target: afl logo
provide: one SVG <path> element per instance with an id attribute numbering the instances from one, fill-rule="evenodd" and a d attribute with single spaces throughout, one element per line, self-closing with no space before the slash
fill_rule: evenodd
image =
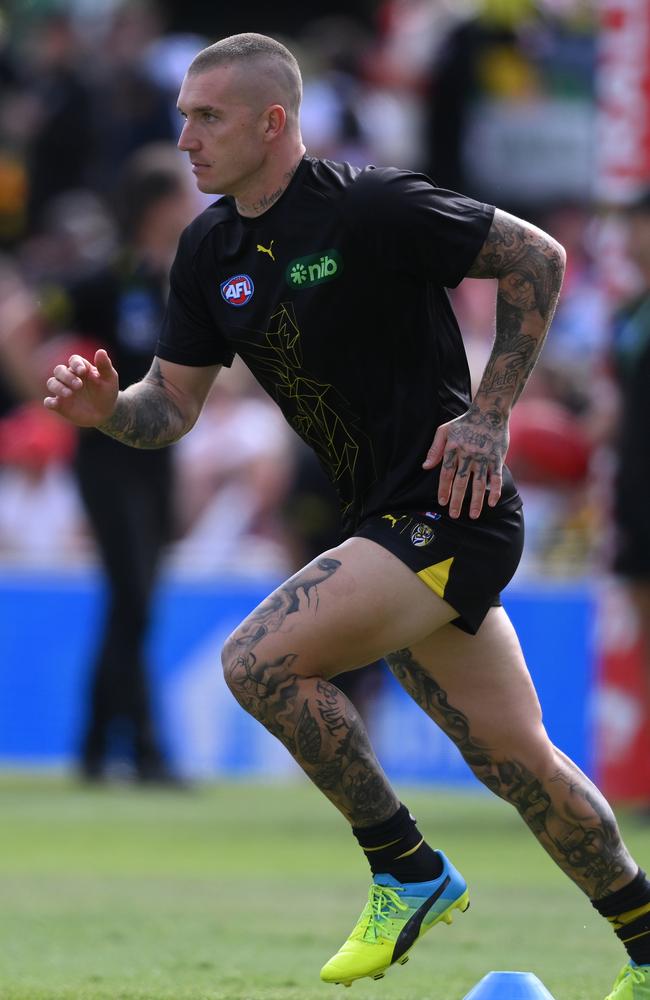
<path id="1" fill-rule="evenodd" d="M 246 305 L 252 297 L 254 292 L 254 285 L 252 280 L 248 275 L 240 274 L 232 277 L 223 282 L 220 286 L 222 298 L 229 304 L 233 306 L 240 307 Z"/>

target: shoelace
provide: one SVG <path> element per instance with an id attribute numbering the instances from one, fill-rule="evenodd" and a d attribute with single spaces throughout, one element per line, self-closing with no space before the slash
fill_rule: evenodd
<path id="1" fill-rule="evenodd" d="M 406 911 L 410 908 L 400 900 L 398 893 L 405 891 L 401 889 L 393 889 L 372 883 L 368 900 L 365 910 L 365 914 L 368 918 L 368 923 L 363 933 L 364 939 L 370 936 L 376 940 L 382 924 L 393 914 L 399 911 Z"/>

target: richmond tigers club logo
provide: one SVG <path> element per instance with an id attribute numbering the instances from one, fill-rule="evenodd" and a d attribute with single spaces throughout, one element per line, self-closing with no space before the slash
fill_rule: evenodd
<path id="1" fill-rule="evenodd" d="M 427 546 L 433 540 L 435 536 L 434 530 L 429 525 L 422 523 L 418 523 L 413 528 L 411 532 L 411 541 L 414 546 L 419 547 Z"/>

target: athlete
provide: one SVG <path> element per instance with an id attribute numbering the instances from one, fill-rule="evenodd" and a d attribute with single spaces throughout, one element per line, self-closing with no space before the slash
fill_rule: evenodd
<path id="1" fill-rule="evenodd" d="M 427 177 L 396 169 L 360 169 L 307 156 L 299 132 L 301 80 L 297 61 L 285 47 L 264 35 L 244 34 L 223 39 L 196 55 L 182 83 L 177 107 L 184 121 L 178 146 L 189 155 L 200 191 L 226 194 L 193 222 L 182 236 L 172 270 L 168 309 L 151 369 L 143 380 L 118 392 L 118 375 L 104 350 L 87 359 L 75 354 L 47 380 L 46 408 L 138 448 L 161 448 L 189 432 L 220 369 L 238 353 L 327 471 L 340 496 L 345 542 L 319 556 L 270 595 L 231 635 L 222 652 L 225 677 L 238 702 L 282 741 L 310 778 L 344 816 L 371 866 L 372 883 L 367 904 L 348 939 L 321 971 L 322 980 L 348 985 L 361 977 L 381 978 L 390 965 L 404 962 L 419 936 L 470 903 L 465 880 L 441 851 L 431 849 L 383 773 L 356 710 L 329 678 L 383 657 L 406 690 L 453 740 L 478 778 L 517 809 L 543 847 L 613 926 L 630 954 L 608 1000 L 650 999 L 650 884 L 623 844 L 612 811 L 595 786 L 549 741 L 519 643 L 498 596 L 518 565 L 523 535 L 521 502 L 503 460 L 508 446 L 508 419 L 538 356 L 558 298 L 565 262 L 564 251 L 549 235 L 505 212 L 437 187 Z M 492 352 L 473 400 L 462 340 L 445 290 L 467 276 L 498 279 L 496 334 Z"/>

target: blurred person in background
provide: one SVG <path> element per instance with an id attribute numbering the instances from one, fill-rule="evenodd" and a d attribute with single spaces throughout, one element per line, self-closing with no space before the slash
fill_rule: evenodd
<path id="1" fill-rule="evenodd" d="M 57 196 L 65 192 L 86 190 L 109 196 L 115 180 L 135 151 L 145 145 L 175 138 L 168 89 L 155 78 L 147 61 L 149 49 L 158 38 L 164 25 L 154 0 L 124 0 L 96 15 L 93 23 L 76 11 L 59 8 L 27 15 L 21 38 L 14 41 L 16 72 L 0 102 L 3 130 L 24 163 L 26 186 L 25 232 L 36 234 L 44 225 L 44 214 Z"/>
<path id="2" fill-rule="evenodd" d="M 22 105 L 22 117 L 29 119 L 25 139 L 28 200 L 27 205 L 27 225 L 30 232 L 36 231 L 42 225 L 44 209 L 54 197 L 65 191 L 82 188 L 90 183 L 97 150 L 98 133 L 92 91 L 73 17 L 64 11 L 53 11 L 38 18 L 29 37 L 23 83 L 29 103 Z"/>
<path id="3" fill-rule="evenodd" d="M 77 480 L 106 574 L 109 592 L 106 619 L 91 677 L 88 707 L 80 759 L 81 774 L 90 781 L 104 779 L 107 765 L 116 755 L 131 761 L 137 781 L 163 783 L 174 780 L 156 732 L 149 674 L 145 654 L 153 594 L 163 551 L 172 536 L 173 458 L 171 449 L 153 450 L 141 455 L 95 430 L 81 430 L 76 458 Z M 194 200 L 187 182 L 187 173 L 174 148 L 159 144 L 140 149 L 125 167 L 117 201 L 117 215 L 122 236 L 121 253 L 105 267 L 67 289 L 72 308 L 69 325 L 82 336 L 109 350 L 118 361 L 126 385 L 145 376 L 157 338 L 166 300 L 169 269 L 179 236 L 194 214 Z"/>
<path id="4" fill-rule="evenodd" d="M 548 234 L 489 205 L 437 188 L 426 177 L 395 169 L 360 169 L 307 157 L 300 133 L 301 72 L 291 52 L 269 37 L 247 34 L 224 39 L 198 54 L 187 71 L 177 103 L 184 122 L 178 147 L 188 153 L 200 189 L 226 195 L 184 231 L 172 270 L 168 308 L 152 366 L 143 380 L 121 391 L 109 354 L 99 349 L 90 360 L 75 353 L 47 379 L 46 408 L 135 447 L 154 450 L 181 438 L 192 427 L 222 366 L 239 354 L 326 468 L 340 495 L 347 540 L 316 559 L 275 591 L 233 632 L 222 651 L 226 680 L 239 703 L 283 742 L 309 777 L 348 821 L 373 873 L 368 902 L 350 938 L 321 971 L 323 981 L 348 984 L 363 977 L 381 978 L 391 964 L 405 961 L 412 946 L 426 930 L 469 906 L 467 883 L 442 853 L 430 847 L 380 769 L 359 714 L 329 678 L 383 656 L 405 689 L 453 740 L 478 778 L 517 809 L 543 847 L 612 925 L 630 955 L 608 1000 L 634 1000 L 650 991 L 650 884 L 622 842 L 612 811 L 596 787 L 549 740 L 519 643 L 498 596 L 515 571 L 523 544 L 521 502 L 504 462 L 510 413 L 534 366 L 555 308 L 564 269 L 564 251 Z M 495 344 L 473 401 L 461 336 L 445 293 L 466 275 L 498 280 Z"/>
<path id="5" fill-rule="evenodd" d="M 139 380 L 147 372 L 165 307 L 169 270 L 179 235 L 195 214 L 196 204 L 187 169 L 173 145 L 155 144 L 143 147 L 128 161 L 116 186 L 115 227 L 97 197 L 86 191 L 69 192 L 51 200 L 43 211 L 43 228 L 21 246 L 21 262 L 38 292 L 37 297 L 15 270 L 4 269 L 0 315 L 3 322 L 0 344 L 6 374 L 18 398 L 36 394 L 35 375 L 65 350 L 104 346 L 117 358 L 127 383 Z M 114 772 L 145 782 L 175 783 L 156 732 L 148 667 L 145 655 L 153 594 L 163 550 L 173 535 L 173 458 L 170 448 L 139 454 L 93 429 L 79 431 L 73 466 L 83 505 L 105 571 L 107 586 L 106 616 L 91 672 L 79 764 L 82 777 L 99 782 Z"/>
<path id="6" fill-rule="evenodd" d="M 51 420 L 42 420 L 42 407 L 34 401 L 16 406 L 10 414 L 0 418 L 0 554 L 24 565 L 39 565 L 46 561 L 57 561 L 62 547 L 71 557 L 83 550 L 86 542 L 80 501 L 69 466 L 75 445 L 75 435 L 63 434 Z"/>
<path id="7" fill-rule="evenodd" d="M 113 189 L 115 176 L 120 173 L 129 159 L 140 147 L 158 142 L 174 141 L 175 132 L 167 89 L 151 72 L 148 55 L 150 47 L 159 39 L 163 29 L 163 20 L 160 8 L 153 0 L 122 0 L 113 10 L 89 74 L 93 84 L 93 113 L 98 123 L 93 183 L 100 192 L 108 193 Z"/>
<path id="8" fill-rule="evenodd" d="M 583 198 L 593 183 L 593 112 L 596 51 L 596 12 L 586 0 L 480 0 L 475 4 L 461 6 L 463 16 L 433 53 L 428 95 L 425 134 L 427 170 L 437 183 L 487 201 L 498 197 L 501 205 L 530 216 L 558 198 Z"/>
<path id="9" fill-rule="evenodd" d="M 39 387 L 38 371 L 44 372 L 63 354 L 43 341 L 45 324 L 39 297 L 14 262 L 7 258 L 0 259 L 0 422 L 0 554 L 34 566 L 55 559 L 62 544 L 68 553 L 77 555 L 84 551 L 86 539 L 82 509 L 70 465 L 76 445 L 76 433 L 61 435 L 60 430 L 49 420 L 43 421 L 38 411 L 43 409 L 35 401 Z M 69 350 L 82 343 L 66 337 L 65 346 Z"/>
<path id="10" fill-rule="evenodd" d="M 0 418 L 8 414 L 23 401 L 36 397 L 38 371 L 34 374 L 33 353 L 41 341 L 42 323 L 37 297 L 14 262 L 8 256 L 0 258 Z"/>
<path id="11" fill-rule="evenodd" d="M 316 156 L 361 164 L 375 159 L 370 131 L 362 125 L 362 117 L 364 91 L 359 75 L 363 55 L 368 44 L 368 36 L 354 19 L 340 16 L 318 19 L 307 23 L 301 32 L 299 41 L 304 53 L 301 62 L 305 68 L 301 121 L 306 143 Z"/>
<path id="12" fill-rule="evenodd" d="M 613 373 L 618 389 L 619 410 L 616 443 L 617 466 L 614 497 L 615 543 L 614 569 L 625 581 L 637 613 L 645 659 L 648 705 L 650 711 L 650 518 L 648 508 L 650 490 L 650 188 L 630 205 L 625 215 L 626 246 L 628 256 L 638 269 L 639 286 L 635 295 L 618 309 L 613 320 Z"/>

